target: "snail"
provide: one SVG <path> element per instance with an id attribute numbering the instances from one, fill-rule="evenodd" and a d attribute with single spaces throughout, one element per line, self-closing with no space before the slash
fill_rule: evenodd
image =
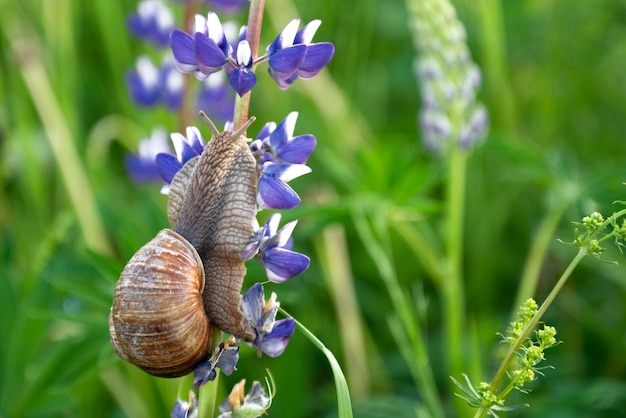
<path id="1" fill-rule="evenodd" d="M 173 229 L 163 229 L 153 239 L 138 250 L 121 273 L 115 292 L 109 320 L 109 328 L 112 346 L 118 355 L 150 374 L 162 377 L 178 377 L 191 372 L 195 366 L 206 358 L 211 348 L 211 325 L 242 339 L 252 341 L 255 335 L 253 330 L 245 321 L 240 306 L 241 298 L 240 294 L 246 270 L 241 253 L 253 233 L 253 222 L 256 212 L 257 173 L 255 160 L 242 133 L 255 119 L 251 118 L 239 130 L 220 133 L 207 117 L 213 136 L 201 155 L 187 162 L 171 181 L 168 205 L 168 218 Z"/>

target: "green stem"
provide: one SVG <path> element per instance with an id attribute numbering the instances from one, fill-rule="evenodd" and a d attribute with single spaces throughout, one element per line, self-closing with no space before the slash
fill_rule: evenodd
<path id="1" fill-rule="evenodd" d="M 462 258 L 465 198 L 466 153 L 457 147 L 453 147 L 450 151 L 449 158 L 449 178 L 447 186 L 447 223 L 446 227 L 447 275 L 442 282 L 442 286 L 445 309 L 447 355 L 449 362 L 449 374 L 458 375 L 462 370 L 463 325 L 465 308 L 462 272 Z"/>
<path id="2" fill-rule="evenodd" d="M 491 390 L 495 393 L 500 382 L 504 376 L 509 366 L 517 351 L 522 344 L 531 333 L 554 300 L 569 278 L 576 267 L 587 254 L 586 248 L 580 248 L 577 254 L 565 270 L 552 290 L 538 310 L 536 314 L 526 327 L 522 333 L 511 347 L 495 375 L 491 384 Z"/>
<path id="3" fill-rule="evenodd" d="M 533 330 L 565 284 L 575 268 L 588 253 L 586 245 L 602 233 L 606 227 L 616 222 L 616 220 L 626 214 L 626 209 L 622 209 L 606 219 L 604 223 L 585 239 L 584 245 L 580 247 L 577 254 L 565 270 L 552 290 L 538 310 L 536 314 L 526 327 L 522 333 L 511 347 L 501 364 L 492 381 L 491 386 L 492 391 L 495 392 L 501 380 L 504 376 L 516 352 Z M 608 234 L 598 239 L 601 241 L 611 238 L 613 234 Z"/>

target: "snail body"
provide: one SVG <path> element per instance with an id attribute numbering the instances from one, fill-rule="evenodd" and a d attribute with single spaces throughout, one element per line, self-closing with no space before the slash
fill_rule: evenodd
<path id="1" fill-rule="evenodd" d="M 171 182 L 168 206 L 168 218 L 173 228 L 160 231 L 156 237 L 137 251 L 122 272 L 115 291 L 109 322 L 110 335 L 113 348 L 119 356 L 154 376 L 173 377 L 185 375 L 206 358 L 211 347 L 211 325 L 242 339 L 253 341 L 255 333 L 245 321 L 240 306 L 241 298 L 240 294 L 246 270 L 241 253 L 253 233 L 253 220 L 256 213 L 256 192 L 257 182 L 256 163 L 241 132 L 255 119 L 251 119 L 239 131 L 219 133 L 211 123 L 213 137 L 200 156 L 188 161 Z"/>

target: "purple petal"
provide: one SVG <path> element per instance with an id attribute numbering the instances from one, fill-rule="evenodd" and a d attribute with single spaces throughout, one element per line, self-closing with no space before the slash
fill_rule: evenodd
<path id="1" fill-rule="evenodd" d="M 234 13 L 239 11 L 243 6 L 247 4 L 248 0 L 213 0 L 211 5 L 217 9 L 223 12 L 230 13 Z"/>
<path id="2" fill-rule="evenodd" d="M 315 76 L 329 63 L 333 56 L 335 51 L 334 44 L 327 42 L 323 42 L 310 45 L 307 48 L 306 56 L 298 69 L 297 73 L 300 78 L 307 79 L 313 78 Z"/>
<path id="3" fill-rule="evenodd" d="M 293 45 L 294 40 L 297 32 L 300 21 L 299 19 L 293 19 L 283 30 L 267 48 L 266 51 L 270 57 L 278 51 L 289 46 Z"/>
<path id="4" fill-rule="evenodd" d="M 290 181 L 305 174 L 307 174 L 312 171 L 308 166 L 301 164 L 279 163 L 264 163 L 262 171 L 262 175 L 268 177 L 277 178 L 285 182 L 289 182 Z"/>
<path id="5" fill-rule="evenodd" d="M 183 141 L 182 144 L 182 150 L 181 157 L 182 165 L 183 165 L 190 160 L 195 157 L 199 155 L 196 151 L 187 141 Z"/>
<path id="6" fill-rule="evenodd" d="M 275 283 L 281 283 L 305 271 L 310 266 L 310 259 L 306 255 L 281 248 L 272 248 L 263 253 L 262 262 L 266 269 L 269 280 Z"/>
<path id="7" fill-rule="evenodd" d="M 269 67 L 286 77 L 296 71 L 304 61 L 307 49 L 306 45 L 299 44 L 278 51 L 269 57 Z"/>
<path id="8" fill-rule="evenodd" d="M 286 348 L 290 339 L 294 333 L 295 327 L 295 321 L 291 318 L 286 318 L 275 322 L 272 331 L 264 336 L 261 344 L 263 353 L 271 357 L 276 357 L 282 354 Z"/>
<path id="9" fill-rule="evenodd" d="M 296 207 L 300 204 L 301 200 L 294 190 L 284 182 L 274 177 L 262 176 L 259 181 L 257 198 L 257 202 L 262 209 L 290 209 Z"/>
<path id="10" fill-rule="evenodd" d="M 206 383 L 215 379 L 217 375 L 215 369 L 210 362 L 203 362 L 194 368 L 194 377 L 193 384 L 194 388 L 198 389 Z"/>
<path id="11" fill-rule="evenodd" d="M 139 157 L 137 154 L 127 154 L 124 160 L 125 166 L 133 181 L 141 183 L 151 182 L 161 180 L 161 177 L 155 165 L 154 161 L 148 161 Z"/>
<path id="12" fill-rule="evenodd" d="M 205 142 L 200 132 L 196 127 L 190 126 L 186 130 L 187 139 L 191 147 L 195 153 L 195 155 L 200 155 L 203 153 L 205 146 Z"/>
<path id="13" fill-rule="evenodd" d="M 135 36 L 140 39 L 144 38 L 148 35 L 149 31 L 140 15 L 137 13 L 133 13 L 127 17 L 126 21 L 128 30 Z"/>
<path id="14" fill-rule="evenodd" d="M 223 53 L 226 57 L 232 53 L 232 49 L 229 44 L 225 36 L 224 30 L 222 25 L 217 14 L 213 12 L 209 12 L 207 15 L 207 19 L 206 23 L 207 29 L 207 34 L 210 38 L 220 49 Z"/>
<path id="15" fill-rule="evenodd" d="M 260 283 L 256 283 L 248 289 L 242 298 L 241 308 L 247 321 L 255 326 L 259 326 L 262 325 L 262 310 L 265 303 L 264 298 L 264 291 L 263 287 Z"/>
<path id="16" fill-rule="evenodd" d="M 256 137 L 258 139 L 263 139 L 269 136 L 276 128 L 276 123 L 274 122 L 267 122 L 260 131 Z"/>
<path id="17" fill-rule="evenodd" d="M 160 98 L 160 93 L 157 84 L 149 84 L 142 78 L 138 72 L 130 70 L 132 71 L 127 72 L 125 77 L 128 90 L 131 97 L 135 103 L 141 106 L 148 107 L 154 106 Z"/>
<path id="18" fill-rule="evenodd" d="M 256 83 L 256 77 L 255 73 L 245 66 L 242 66 L 235 69 L 230 73 L 228 75 L 228 79 L 231 86 L 237 93 L 241 97 L 252 89 Z"/>
<path id="19" fill-rule="evenodd" d="M 322 22 L 318 18 L 306 24 L 303 28 L 298 31 L 294 39 L 294 44 L 298 44 L 302 43 L 307 45 L 311 43 L 312 39 Z"/>
<path id="20" fill-rule="evenodd" d="M 226 376 L 231 375 L 234 370 L 236 370 L 236 365 L 238 361 L 239 357 L 239 351 L 238 347 L 228 347 L 221 353 L 216 365 Z"/>
<path id="21" fill-rule="evenodd" d="M 289 75 L 283 75 L 285 74 L 275 72 L 272 68 L 267 68 L 270 75 L 275 81 L 277 85 L 281 90 L 285 90 L 289 88 L 293 82 L 297 79 L 297 71 Z"/>
<path id="22" fill-rule="evenodd" d="M 173 63 L 167 63 L 163 65 L 159 74 L 159 85 L 162 98 L 168 108 L 172 110 L 179 110 L 182 104 L 184 80 L 183 76 L 175 67 Z"/>
<path id="23" fill-rule="evenodd" d="M 292 136 L 295 128 L 295 124 L 297 120 L 298 114 L 297 112 L 291 112 L 288 116 L 279 123 L 269 136 L 269 143 L 272 148 L 276 149 L 289 140 Z"/>
<path id="24" fill-rule="evenodd" d="M 165 183 L 170 184 L 177 172 L 182 168 L 182 164 L 174 155 L 165 153 L 158 153 L 155 158 L 155 163 L 157 170 L 161 176 Z"/>
<path id="25" fill-rule="evenodd" d="M 198 61 L 197 63 L 194 40 L 189 34 L 179 30 L 173 30 L 170 35 L 170 45 L 174 58 L 176 67 L 183 73 L 187 73 L 195 71 L 198 67 Z"/>
<path id="26" fill-rule="evenodd" d="M 219 71 L 226 62 L 226 57 L 224 53 L 214 41 L 203 33 L 197 32 L 194 36 L 196 57 L 200 71 L 207 75 Z"/>
<path id="27" fill-rule="evenodd" d="M 277 156 L 283 161 L 294 164 L 305 164 L 316 146 L 316 140 L 314 136 L 309 134 L 306 134 L 295 137 L 290 141 L 276 148 Z"/>
<path id="28" fill-rule="evenodd" d="M 208 81 L 203 84 L 198 96 L 197 105 L 199 110 L 202 110 L 214 120 L 218 120 L 224 122 L 228 120 L 232 120 L 234 110 L 235 96 L 226 84 L 212 85 L 212 81 Z M 212 76 L 213 77 L 221 76 L 221 74 L 217 74 Z M 211 80 L 211 76 L 210 78 L 206 80 Z"/>

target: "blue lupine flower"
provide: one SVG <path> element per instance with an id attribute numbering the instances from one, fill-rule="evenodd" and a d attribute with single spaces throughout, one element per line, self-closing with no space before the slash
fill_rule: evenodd
<path id="1" fill-rule="evenodd" d="M 195 15 L 194 36 L 180 30 L 173 30 L 170 36 L 170 44 L 176 65 L 179 70 L 184 73 L 195 72 L 196 78 L 203 79 L 215 72 L 219 71 L 226 62 L 226 57 L 230 55 L 231 51 L 231 47 L 226 40 L 222 25 L 215 13 L 209 12 L 206 19 L 200 15 Z"/>
<path id="2" fill-rule="evenodd" d="M 249 0 L 211 0 L 211 6 L 217 9 L 226 13 L 234 13 L 239 11 L 247 4 Z"/>
<path id="3" fill-rule="evenodd" d="M 135 69 L 131 70 L 126 73 L 126 81 L 128 89 L 132 99 L 140 106 L 149 107 L 155 106 L 160 97 L 159 84 L 159 70 L 148 57 L 140 56 L 137 60 Z"/>
<path id="4" fill-rule="evenodd" d="M 178 30 L 172 32 L 170 44 L 173 52 L 177 68 L 182 72 L 194 72 L 197 78 L 202 79 L 224 68 L 228 75 L 229 82 L 234 90 L 241 96 L 251 90 L 256 82 L 256 76 L 251 68 L 253 63 L 251 51 L 246 38 L 247 31 L 245 26 L 241 28 L 238 43 L 234 49 L 228 42 L 223 26 L 215 13 L 209 12 L 206 19 L 200 15 L 196 16 L 194 36 Z"/>
<path id="5" fill-rule="evenodd" d="M 245 378 L 234 386 L 229 396 L 223 403 L 218 406 L 221 413 L 217 418 L 230 418 L 241 417 L 252 418 L 259 417 L 265 414 L 270 404 L 270 399 L 266 396 L 263 388 L 259 382 L 255 381 L 249 393 L 244 398 Z"/>
<path id="6" fill-rule="evenodd" d="M 216 368 L 220 368 L 225 375 L 230 375 L 236 368 L 239 357 L 239 348 L 234 336 L 230 336 L 226 341 L 220 343 L 214 350 L 211 356 L 207 361 L 200 364 L 194 368 L 194 381 L 193 385 L 197 389 L 208 382 L 214 380 L 217 375 Z"/>
<path id="7" fill-rule="evenodd" d="M 293 134 L 297 120 L 298 112 L 291 112 L 278 126 L 273 122 L 267 122 L 250 146 L 255 156 L 260 156 L 263 162 L 267 161 L 297 164 L 305 164 L 316 145 L 316 140 L 314 136 L 309 134 L 301 135 L 293 137 Z"/>
<path id="8" fill-rule="evenodd" d="M 171 12 L 168 7 L 159 1 L 155 0 L 145 0 L 139 3 L 137 12 L 130 15 L 127 19 L 127 25 L 131 33 L 137 37 L 151 42 L 158 47 L 163 47 L 167 45 L 169 41 L 170 32 L 174 29 L 174 19 Z"/>
<path id="9" fill-rule="evenodd" d="M 170 152 L 166 131 L 162 128 L 158 127 L 153 130 L 151 137 L 140 140 L 137 154 L 127 154 L 125 158 L 125 165 L 128 172 L 133 180 L 140 183 L 157 181 L 161 179 L 159 172 L 155 163 L 155 158 L 159 153 Z"/>
<path id="10" fill-rule="evenodd" d="M 258 228 L 256 234 L 244 250 L 241 258 L 248 259 L 256 256 L 266 269 L 267 276 L 269 280 L 275 283 L 281 283 L 301 273 L 309 267 L 310 263 L 310 258 L 303 254 L 291 251 L 292 245 L 291 235 L 298 221 L 292 221 L 286 224 L 279 230 L 278 227 L 281 217 L 280 213 L 274 213 L 262 227 Z"/>
<path id="11" fill-rule="evenodd" d="M 184 93 L 184 87 L 185 81 L 183 76 L 176 68 L 172 58 L 167 58 L 162 64 L 159 74 L 159 88 L 162 101 L 170 110 L 179 110 L 182 104 Z"/>
<path id="12" fill-rule="evenodd" d="M 235 100 L 232 90 L 228 88 L 224 81 L 223 73 L 218 73 L 210 76 L 204 80 L 198 93 L 197 104 L 198 110 L 202 110 L 214 120 L 224 122 L 232 120 L 233 116 Z"/>
<path id="13" fill-rule="evenodd" d="M 321 24 L 321 20 L 313 20 L 298 31 L 300 19 L 294 19 L 289 23 L 272 43 L 267 47 L 266 52 L 269 59 L 269 74 L 281 89 L 288 89 L 296 78 L 310 79 L 319 73 L 330 61 L 334 54 L 334 45 L 328 42 L 316 43 L 311 43 L 313 36 Z"/>
<path id="14" fill-rule="evenodd" d="M 198 418 L 198 400 L 194 392 L 190 390 L 189 393 L 189 401 L 177 400 L 174 406 L 170 412 L 170 418 Z"/>
<path id="15" fill-rule="evenodd" d="M 156 67 L 149 58 L 145 56 L 140 56 L 137 60 L 135 69 L 128 71 L 126 75 L 126 81 L 129 92 L 134 102 L 143 107 L 152 107 L 162 101 L 168 108 L 175 110 L 179 109 L 182 104 L 184 82 L 183 75 L 175 69 L 173 61 L 166 57 L 163 62 L 161 68 Z"/>
<path id="16" fill-rule="evenodd" d="M 166 184 L 162 187 L 161 191 L 164 195 L 169 193 L 169 185 L 178 171 L 181 169 L 184 164 L 193 158 L 202 154 L 205 146 L 205 142 L 199 130 L 195 127 L 188 127 L 186 131 L 187 137 L 179 133 L 172 133 L 170 137 L 174 145 L 176 156 L 169 153 L 161 153 L 156 155 L 155 160 L 156 167 L 163 180 Z"/>
<path id="17" fill-rule="evenodd" d="M 174 57 L 177 68 L 184 73 L 195 72 L 196 78 L 203 79 L 209 75 L 220 70 L 227 63 L 227 58 L 231 56 L 232 52 L 232 48 L 226 38 L 223 27 L 217 15 L 213 12 L 209 12 L 206 19 L 200 15 L 196 15 L 194 32 L 193 36 L 180 30 L 175 30 L 171 33 L 170 40 L 170 44 Z"/>
<path id="18" fill-rule="evenodd" d="M 248 44 L 247 40 L 243 39 L 239 43 L 236 50 L 237 62 L 238 66 L 233 69 L 228 75 L 228 77 L 231 87 L 241 96 L 242 96 L 251 90 L 256 83 L 256 76 L 252 69 L 252 56 L 249 44 Z M 243 30 L 243 31 L 245 35 L 245 30 Z"/>
<path id="19" fill-rule="evenodd" d="M 262 352 L 271 357 L 276 357 L 283 353 L 295 329 L 295 321 L 291 318 L 287 318 L 276 321 L 275 318 L 279 304 L 276 300 L 276 295 L 273 291 L 267 303 L 264 300 L 264 292 L 263 287 L 260 283 L 256 283 L 242 296 L 242 310 L 247 322 L 254 330 L 256 335 L 253 345 L 258 348 L 259 355 Z"/>
<path id="20" fill-rule="evenodd" d="M 258 187 L 257 199 L 257 203 L 261 209 L 290 209 L 296 207 L 300 204 L 301 200 L 297 193 L 286 183 L 289 181 L 312 171 L 308 166 L 301 164 L 275 163 L 267 161 L 262 164 Z"/>

